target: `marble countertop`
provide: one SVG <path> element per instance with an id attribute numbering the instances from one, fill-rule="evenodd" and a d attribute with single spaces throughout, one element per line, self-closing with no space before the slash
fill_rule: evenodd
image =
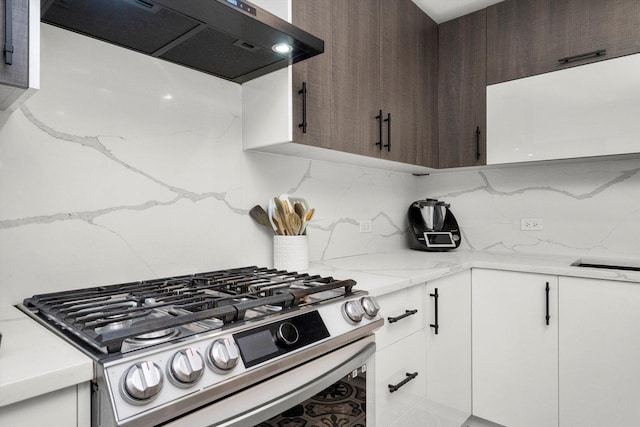
<path id="1" fill-rule="evenodd" d="M 313 263 L 309 267 L 309 272 L 339 279 L 355 279 L 359 289 L 367 290 L 371 295 L 379 296 L 455 273 L 470 268 L 481 268 L 624 281 L 640 283 L 640 272 L 583 268 L 570 266 L 580 257 L 502 254 L 468 251 L 458 251 L 439 253 L 420 252 L 407 249 L 393 252 L 368 254 L 339 258 Z M 14 307 L 0 307 L 0 331 L 3 335 L 0 351 L 0 407 L 76 384 L 91 380 L 93 376 L 93 365 L 91 359 L 51 333 Z"/>
<path id="2" fill-rule="evenodd" d="M 333 276 L 337 279 L 355 279 L 358 283 L 357 287 L 367 291 L 375 297 L 407 287 L 427 282 L 468 268 L 481 268 L 599 279 L 624 281 L 640 283 L 640 272 L 617 270 L 576 267 L 570 265 L 581 258 L 577 256 L 503 254 L 473 251 L 429 252 L 406 250 L 384 253 L 378 253 L 332 259 L 310 265 L 310 271 Z M 615 263 L 615 258 L 607 261 Z"/>
<path id="3" fill-rule="evenodd" d="M 0 407 L 91 380 L 93 376 L 93 363 L 88 357 L 44 328 L 15 307 L 0 307 L 0 331 L 2 335 L 2 341 L 0 345 Z"/>

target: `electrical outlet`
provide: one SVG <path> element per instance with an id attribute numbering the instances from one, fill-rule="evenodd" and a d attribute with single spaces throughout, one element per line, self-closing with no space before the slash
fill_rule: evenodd
<path id="1" fill-rule="evenodd" d="M 372 223 L 370 220 L 366 220 L 364 221 L 360 221 L 359 224 L 359 232 L 362 233 L 371 233 L 372 231 Z"/>
<path id="2" fill-rule="evenodd" d="M 543 230 L 543 225 L 542 218 L 521 218 L 521 225 L 520 229 L 524 231 L 539 231 Z"/>

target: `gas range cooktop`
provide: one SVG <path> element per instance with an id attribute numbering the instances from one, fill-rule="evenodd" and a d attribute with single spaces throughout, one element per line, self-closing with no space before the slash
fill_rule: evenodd
<path id="1" fill-rule="evenodd" d="M 326 363 L 333 368 L 362 359 L 375 350 L 373 332 L 383 324 L 375 298 L 353 288 L 357 282 L 251 266 L 233 269 L 36 295 L 26 299 L 19 307 L 33 318 L 92 357 L 94 361 L 94 376 L 92 388 L 92 425 L 98 427 L 129 426 L 157 426 L 211 407 L 238 408 L 224 403 L 265 382 L 286 380 L 289 372 L 309 363 L 317 363 L 326 358 L 338 357 L 338 362 Z M 250 401 L 241 403 L 247 407 L 263 403 Z M 245 410 L 228 415 L 244 417 Z M 222 416 L 218 408 L 215 417 Z"/>
<path id="2" fill-rule="evenodd" d="M 221 329 L 278 314 L 310 304 L 321 303 L 353 294 L 354 280 L 335 280 L 331 277 L 295 273 L 251 266 L 246 267 L 188 275 L 37 295 L 24 300 L 23 308 L 29 311 L 75 341 L 90 354 L 97 358 L 103 355 L 121 354 L 185 337 L 217 329 Z"/>

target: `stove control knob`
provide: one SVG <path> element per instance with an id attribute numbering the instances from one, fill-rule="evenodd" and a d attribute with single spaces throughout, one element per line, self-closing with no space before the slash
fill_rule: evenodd
<path id="1" fill-rule="evenodd" d="M 208 354 L 209 360 L 213 367 L 223 371 L 228 371 L 234 368 L 239 363 L 239 353 L 236 344 L 229 338 L 221 338 L 223 339 L 218 339 L 210 346 Z"/>
<path id="2" fill-rule="evenodd" d="M 188 386 L 193 384 L 201 378 L 204 372 L 204 365 L 202 357 L 197 351 L 191 348 L 187 348 L 175 353 L 170 363 L 169 368 L 170 378 L 174 379 L 177 386 Z"/>
<path id="3" fill-rule="evenodd" d="M 360 299 L 361 304 L 366 316 L 372 318 L 376 316 L 379 312 L 380 308 L 377 302 L 374 297 L 370 296 L 366 296 Z"/>
<path id="4" fill-rule="evenodd" d="M 283 322 L 278 328 L 276 335 L 278 342 L 287 346 L 293 345 L 297 342 L 299 338 L 299 334 L 298 330 L 295 325 L 289 322 Z"/>
<path id="5" fill-rule="evenodd" d="M 145 403 L 156 397 L 160 391 L 163 385 L 163 376 L 160 368 L 155 363 L 148 361 L 143 361 L 131 366 L 123 379 L 123 388 L 125 397 L 132 403 L 141 404 Z"/>
<path id="6" fill-rule="evenodd" d="M 361 321 L 365 314 L 365 312 L 361 303 L 358 299 L 346 302 L 343 306 L 343 311 L 347 318 L 352 322 L 357 323 Z"/>

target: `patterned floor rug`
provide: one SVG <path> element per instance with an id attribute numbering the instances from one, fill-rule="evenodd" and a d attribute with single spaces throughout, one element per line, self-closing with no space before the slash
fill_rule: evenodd
<path id="1" fill-rule="evenodd" d="M 365 427 L 366 421 L 366 392 L 364 382 L 352 381 L 339 381 L 306 401 L 269 420 L 259 424 L 255 427 Z"/>

